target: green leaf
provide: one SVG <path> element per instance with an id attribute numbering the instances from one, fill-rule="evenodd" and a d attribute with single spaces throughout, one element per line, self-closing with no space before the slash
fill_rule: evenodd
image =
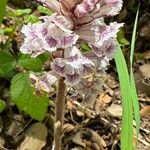
<path id="1" fill-rule="evenodd" d="M 90 51 L 91 49 L 88 45 L 87 43 L 83 42 L 82 42 L 80 46 L 81 50 L 84 52 Z"/>
<path id="2" fill-rule="evenodd" d="M 34 89 L 31 85 L 31 84 L 29 80 L 29 73 L 20 73 L 15 76 L 14 76 L 12 80 L 10 89 L 11 99 L 17 106 L 19 109 L 19 110 L 23 111 L 28 114 L 33 118 L 38 120 L 42 120 L 44 118 L 47 111 L 48 103 L 49 100 L 47 96 L 45 95 L 39 96 L 35 93 Z"/>
<path id="3" fill-rule="evenodd" d="M 47 15 L 52 15 L 53 11 L 47 8 L 42 6 L 38 6 L 37 9 L 39 12 Z"/>
<path id="4" fill-rule="evenodd" d="M 0 100 L 0 113 L 3 112 L 6 106 L 5 102 L 2 100 Z"/>
<path id="5" fill-rule="evenodd" d="M 42 62 L 40 58 L 36 57 L 37 58 L 32 58 L 28 55 L 21 55 L 21 56 L 18 61 L 18 65 L 22 67 L 27 70 L 31 70 L 37 72 L 41 71 L 42 69 L 43 62 Z"/>
<path id="6" fill-rule="evenodd" d="M 118 49 L 116 54 L 115 55 L 115 60 L 117 68 L 119 79 L 121 91 L 122 99 L 122 107 L 123 109 L 122 116 L 121 135 L 121 150 L 133 150 L 133 108 L 131 92 L 131 88 L 129 75 L 127 67 L 126 62 L 121 49 L 119 45 L 118 44 Z"/>
<path id="7" fill-rule="evenodd" d="M 33 11 L 30 9 L 18 9 L 14 11 L 15 16 L 21 16 L 27 14 L 29 14 Z"/>
<path id="8" fill-rule="evenodd" d="M 136 122 L 136 135 L 138 138 L 140 126 L 140 115 L 139 106 L 138 97 L 135 84 L 133 72 L 133 58 L 135 46 L 136 36 L 137 25 L 138 21 L 139 9 L 140 5 L 139 4 L 137 11 L 135 20 L 134 25 L 132 37 L 131 44 L 130 59 L 130 75 L 131 89 L 131 93 L 133 104 L 134 113 L 134 117 Z"/>
<path id="9" fill-rule="evenodd" d="M 16 66 L 16 62 L 14 58 L 11 54 L 12 53 L 10 53 L 6 51 L 0 51 L 0 77 L 4 77 L 8 75 Z"/>
<path id="10" fill-rule="evenodd" d="M 117 35 L 117 39 L 120 45 L 125 46 L 131 44 L 129 42 L 125 37 L 123 29 L 120 29 L 120 30 Z"/>
<path id="11" fill-rule="evenodd" d="M 30 23 L 28 22 L 32 23 L 35 23 L 39 21 L 39 18 L 37 16 L 33 15 L 26 15 L 28 16 L 24 16 L 24 22 L 26 23 Z"/>
<path id="12" fill-rule="evenodd" d="M 7 0 L 1 0 L 0 5 L 0 25 L 2 21 L 6 11 L 5 9 L 6 9 Z"/>

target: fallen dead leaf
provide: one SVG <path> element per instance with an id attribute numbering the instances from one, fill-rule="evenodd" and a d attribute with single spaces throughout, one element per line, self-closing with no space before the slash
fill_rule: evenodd
<path id="1" fill-rule="evenodd" d="M 117 117 L 121 117 L 122 115 L 122 107 L 121 106 L 116 104 L 112 104 L 107 110 L 112 116 Z"/>
<path id="2" fill-rule="evenodd" d="M 73 105 L 71 101 L 69 100 L 68 100 L 66 105 L 68 106 L 66 106 L 68 110 L 72 110 L 74 106 Z"/>
<path id="3" fill-rule="evenodd" d="M 71 124 L 69 123 L 67 123 L 63 125 L 63 132 L 67 133 L 73 131 L 75 127 Z"/>
<path id="4" fill-rule="evenodd" d="M 148 51 L 144 53 L 144 59 L 149 60 L 150 58 L 150 51 Z"/>
<path id="5" fill-rule="evenodd" d="M 108 104 L 112 101 L 112 97 L 110 97 L 107 93 L 106 95 L 102 95 L 99 97 L 101 101 L 107 104 Z"/>
<path id="6" fill-rule="evenodd" d="M 46 138 L 48 133 L 47 129 L 45 125 L 41 123 L 34 123 L 26 132 L 26 136 L 19 149 L 17 150 L 41 150 L 44 146 L 46 143 Z"/>
<path id="7" fill-rule="evenodd" d="M 144 78 L 150 78 L 150 64 L 145 64 L 141 66 L 140 65 L 139 70 Z"/>
<path id="8" fill-rule="evenodd" d="M 150 106 L 146 106 L 142 108 L 140 112 L 141 117 L 150 117 Z"/>

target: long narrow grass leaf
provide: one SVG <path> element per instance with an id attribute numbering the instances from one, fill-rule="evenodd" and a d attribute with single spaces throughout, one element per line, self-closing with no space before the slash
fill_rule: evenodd
<path id="1" fill-rule="evenodd" d="M 130 84 L 130 80 L 127 67 L 126 62 L 121 49 L 119 45 L 118 44 L 118 48 L 117 52 L 115 56 L 115 60 L 117 68 L 119 79 L 121 91 L 122 99 L 122 106 L 123 110 L 122 115 L 121 135 L 121 150 L 133 150 L 133 111 L 132 100 L 130 88 L 131 88 Z"/>
<path id="2" fill-rule="evenodd" d="M 130 59 L 130 76 L 131 92 L 132 100 L 133 102 L 134 116 L 136 123 L 136 131 L 137 137 L 138 137 L 140 125 L 140 120 L 139 109 L 139 105 L 137 93 L 134 79 L 133 71 L 132 67 L 133 69 L 133 58 L 135 46 L 136 36 L 137 25 L 138 21 L 139 9 L 140 5 L 137 10 L 136 17 L 135 19 L 133 31 L 131 43 Z"/>

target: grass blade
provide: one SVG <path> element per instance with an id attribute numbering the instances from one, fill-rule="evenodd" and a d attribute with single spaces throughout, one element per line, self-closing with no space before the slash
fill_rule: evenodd
<path id="1" fill-rule="evenodd" d="M 119 45 L 118 44 L 118 49 L 116 54 L 115 56 L 115 60 L 117 68 L 119 79 L 121 91 L 122 99 L 122 109 L 123 107 L 122 118 L 121 135 L 121 150 L 133 150 L 133 109 L 131 93 L 130 88 L 131 90 L 130 81 L 129 75 L 127 67 L 126 62 L 121 49 Z"/>
<path id="2" fill-rule="evenodd" d="M 132 100 L 133 102 L 134 116 L 136 123 L 136 133 L 137 137 L 138 137 L 140 125 L 140 120 L 139 105 L 138 98 L 135 84 L 133 72 L 133 58 L 135 46 L 136 36 L 137 25 L 138 21 L 139 9 L 140 5 L 139 4 L 137 11 L 135 20 L 134 25 L 132 37 L 131 44 L 130 59 L 130 76 L 131 92 Z"/>

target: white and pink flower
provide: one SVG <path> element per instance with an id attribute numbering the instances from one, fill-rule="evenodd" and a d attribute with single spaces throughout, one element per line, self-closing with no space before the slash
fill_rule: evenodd
<path id="1" fill-rule="evenodd" d="M 60 76 L 65 78 L 66 84 L 71 85 L 75 85 L 79 83 L 81 79 L 88 75 L 90 73 L 96 68 L 103 70 L 106 68 L 113 56 L 116 50 L 117 43 L 116 39 L 117 33 L 124 24 L 115 22 L 108 25 L 104 24 L 104 17 L 114 16 L 114 15 L 118 14 L 122 7 L 122 0 L 58 0 L 37 0 L 43 3 L 47 7 L 53 10 L 55 12 L 51 16 L 47 16 L 41 17 L 42 21 L 40 23 L 24 25 L 21 32 L 25 35 L 25 39 L 23 44 L 20 49 L 21 52 L 25 54 L 29 54 L 33 57 L 35 57 L 42 53 L 47 51 L 53 54 L 58 51 L 58 53 L 51 64 L 52 70 Z M 80 52 L 81 51 L 77 48 L 81 41 L 86 42 L 92 50 L 92 57 L 88 57 Z M 60 55 L 59 50 L 63 50 Z"/>

